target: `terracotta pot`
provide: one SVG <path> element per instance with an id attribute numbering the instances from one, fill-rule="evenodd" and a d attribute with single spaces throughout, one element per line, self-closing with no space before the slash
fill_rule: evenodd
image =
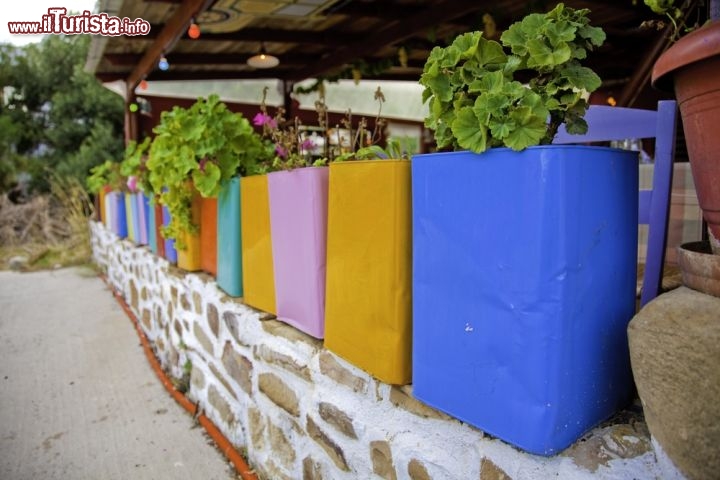
<path id="1" fill-rule="evenodd" d="M 217 274 L 217 234 L 218 230 L 217 217 L 217 198 L 200 198 L 200 207 L 201 211 L 200 216 L 200 238 L 201 260 L 201 269 L 215 277 Z"/>
<path id="2" fill-rule="evenodd" d="M 707 242 L 692 242 L 681 245 L 677 247 L 678 255 L 678 260 L 682 275 L 683 284 L 688 287 L 706 294 L 720 297 L 720 256 L 711 254 L 711 249 Z"/>
<path id="3" fill-rule="evenodd" d="M 652 83 L 656 88 L 670 90 L 672 81 L 680 109 L 691 166 L 699 203 L 710 234 L 714 253 L 720 253 L 720 174 L 720 137 L 716 128 L 720 123 L 720 21 L 714 21 L 680 39 L 657 60 L 652 73 Z"/>

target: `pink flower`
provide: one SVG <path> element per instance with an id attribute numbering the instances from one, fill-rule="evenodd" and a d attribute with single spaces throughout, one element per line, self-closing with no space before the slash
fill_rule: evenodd
<path id="1" fill-rule="evenodd" d="M 316 146 L 314 142 L 310 139 L 305 139 L 300 145 L 300 149 L 304 151 L 309 151 L 314 150 Z"/>
<path id="2" fill-rule="evenodd" d="M 275 153 L 280 157 L 284 159 L 285 158 L 287 157 L 287 150 L 281 146 L 280 145 L 276 145 L 275 149 Z"/>
<path id="3" fill-rule="evenodd" d="M 130 191 L 134 193 L 137 191 L 137 178 L 134 176 L 129 176 L 127 180 L 127 185 Z"/>
<path id="4" fill-rule="evenodd" d="M 273 129 L 277 127 L 277 122 L 271 117 L 267 114 L 262 112 L 258 112 L 253 119 L 253 124 L 257 126 L 267 126 Z"/>

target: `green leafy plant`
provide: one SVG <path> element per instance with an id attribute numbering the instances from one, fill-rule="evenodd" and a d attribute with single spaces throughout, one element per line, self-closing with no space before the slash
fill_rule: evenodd
<path id="1" fill-rule="evenodd" d="M 352 112 L 348 110 L 342 123 L 349 135 L 347 150 L 334 156 L 331 152 L 326 153 L 326 157 L 331 161 L 338 162 L 352 160 L 387 159 L 392 158 L 396 159 L 408 157 L 402 150 L 400 141 L 391 139 L 386 141 L 385 149 L 379 145 L 386 122 L 382 115 L 382 106 L 386 99 L 379 85 L 374 94 L 374 98 L 378 103 L 378 111 L 375 117 L 374 127 L 371 132 L 367 126 L 367 121 L 363 116 L 358 123 L 357 129 L 353 128 Z M 345 143 L 342 138 L 337 138 L 336 142 L 340 147 Z M 316 102 L 316 109 L 320 115 L 324 110 Z M 321 96 L 320 104 L 324 107 L 324 100 Z M 321 126 L 327 123 L 320 119 Z M 335 131 L 340 132 L 336 125 Z"/>
<path id="2" fill-rule="evenodd" d="M 669 20 L 672 25 L 672 33 L 670 37 L 671 40 L 677 40 L 681 35 L 681 33 L 686 33 L 696 29 L 703 23 L 703 19 L 708 20 L 717 20 L 717 16 L 720 9 L 720 0 L 709 0 L 706 2 L 697 2 L 690 0 L 644 0 L 644 4 L 650 8 L 653 12 Z M 652 20 L 644 22 L 642 26 L 653 26 L 660 29 L 665 28 L 665 23 Z M 703 11 L 707 8 L 707 12 Z"/>
<path id="3" fill-rule="evenodd" d="M 266 103 L 268 87 L 264 87 L 259 111 L 253 119 L 253 124 L 262 128 L 262 136 L 266 143 L 266 151 L 270 152 L 270 157 L 267 162 L 263 162 L 262 170 L 256 173 L 266 173 L 270 171 L 285 170 L 313 166 L 322 166 L 323 160 L 317 161 L 312 157 L 315 146 L 311 140 L 303 137 L 301 131 L 301 121 L 296 117 L 291 120 L 285 118 L 285 111 L 284 107 L 278 107 L 274 116 L 270 116 Z"/>
<path id="4" fill-rule="evenodd" d="M 150 147 L 151 141 L 150 137 L 146 137 L 141 143 L 134 141 L 130 141 L 126 147 L 123 160 L 120 164 L 120 170 L 121 174 L 128 178 L 129 189 L 135 191 L 137 186 L 143 191 L 149 193 L 153 191 L 149 181 L 149 171 L 146 164 L 148 159 L 148 152 Z"/>
<path id="5" fill-rule="evenodd" d="M 552 11 L 542 14 L 531 14 L 513 25 L 500 36 L 501 43 L 486 39 L 480 31 L 459 35 L 447 48 L 435 47 L 427 60 L 419 83 L 424 86 L 423 101 L 429 102 L 430 112 L 424 124 L 434 130 L 438 148 L 465 149 L 480 153 L 490 147 L 505 146 L 518 151 L 534 145 L 551 143 L 560 125 L 565 123 L 569 133 L 585 133 L 588 125 L 582 118 L 588 106 L 583 95 L 600 87 L 600 78 L 590 69 L 581 65 L 588 52 L 602 45 L 606 37 L 601 28 L 590 26 L 587 9 L 574 10 L 559 3 Z"/>
<path id="6" fill-rule="evenodd" d="M 90 169 L 90 174 L 86 179 L 86 185 L 89 192 L 95 194 L 99 192 L 103 188 L 107 186 L 114 191 L 127 191 L 126 178 L 121 172 L 120 163 L 109 160 Z"/>
<path id="7" fill-rule="evenodd" d="M 682 10 L 676 6 L 674 0 L 644 0 L 644 4 L 650 8 L 654 13 L 666 16 L 674 26 L 676 31 L 678 30 L 678 25 L 677 21 L 682 17 Z"/>
<path id="8" fill-rule="evenodd" d="M 155 136 L 150 147 L 149 158 L 146 165 L 149 171 L 148 180 L 155 194 L 159 196 L 161 203 L 169 208 L 171 222 L 163 231 L 164 236 L 176 239 L 176 246 L 181 249 L 185 248 L 181 235 L 186 232 L 194 235 L 199 227 L 193 223 L 191 209 L 193 196 L 196 192 L 205 197 L 215 197 L 219 193 L 222 183 L 237 175 L 244 175 L 254 168 L 255 162 L 265 154 L 265 147 L 260 137 L 242 114 L 231 112 L 217 95 L 211 95 L 207 99 L 201 98 L 189 108 L 176 107 L 161 114 L 161 121 L 154 129 Z"/>

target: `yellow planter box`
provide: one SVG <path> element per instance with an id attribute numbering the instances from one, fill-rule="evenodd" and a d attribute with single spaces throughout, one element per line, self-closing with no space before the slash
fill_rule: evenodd
<path id="1" fill-rule="evenodd" d="M 245 303 L 261 310 L 275 314 L 276 308 L 270 221 L 268 185 L 267 175 L 256 175 L 240 178 L 240 191 L 242 260 L 242 273 L 244 294 L 243 298 Z"/>
<path id="2" fill-rule="evenodd" d="M 330 163 L 328 219 L 325 338 L 325 347 L 384 382 L 392 384 L 405 384 L 411 382 L 411 267 L 412 263 L 410 162 L 405 160 L 372 160 Z"/>
<path id="3" fill-rule="evenodd" d="M 182 237 L 186 247 L 185 249 L 177 249 L 177 266 L 187 271 L 198 271 L 202 269 L 201 258 L 200 238 L 199 233 L 191 234 L 185 232 Z M 197 192 L 193 198 L 192 207 L 192 220 L 195 225 L 200 226 L 200 215 L 201 205 L 200 196 Z"/>

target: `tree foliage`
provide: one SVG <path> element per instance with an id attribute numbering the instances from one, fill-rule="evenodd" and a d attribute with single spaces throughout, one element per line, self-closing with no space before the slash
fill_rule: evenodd
<path id="1" fill-rule="evenodd" d="M 49 35 L 40 42 L 22 47 L 0 44 L 0 90 L 3 94 L 0 104 L 0 191 L 7 189 L 21 171 L 31 175 L 31 186 L 40 190 L 48 190 L 48 172 L 76 178 L 83 182 L 92 167 L 101 164 L 107 159 L 121 159 L 123 150 L 123 102 L 121 98 L 103 87 L 92 75 L 83 70 L 90 40 L 88 36 L 71 36 Z"/>

